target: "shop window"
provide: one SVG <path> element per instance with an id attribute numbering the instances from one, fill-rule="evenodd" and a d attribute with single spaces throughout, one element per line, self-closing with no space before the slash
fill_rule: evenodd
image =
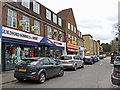
<path id="1" fill-rule="evenodd" d="M 38 15 L 40 11 L 40 4 L 35 1 L 33 1 L 33 11 L 37 13 Z"/>
<path id="2" fill-rule="evenodd" d="M 53 14 L 53 22 L 57 24 L 57 15 Z"/>
<path id="3" fill-rule="evenodd" d="M 7 26 L 13 27 L 16 28 L 17 26 L 17 13 L 14 11 L 10 9 L 8 9 L 7 24 Z"/>
<path id="4" fill-rule="evenodd" d="M 52 36 L 53 39 L 56 40 L 58 39 L 58 33 L 56 29 L 54 29 Z"/>
<path id="5" fill-rule="evenodd" d="M 22 27 L 24 28 L 21 28 L 25 31 L 30 32 L 30 21 L 29 17 L 23 15 L 23 20 L 25 20 L 26 24 L 26 25 Z"/>
<path id="6" fill-rule="evenodd" d="M 27 8 L 29 9 L 30 7 L 30 0 L 22 0 L 22 5 Z"/>
<path id="7" fill-rule="evenodd" d="M 49 20 L 51 20 L 51 11 L 50 11 L 46 9 L 46 18 Z"/>
<path id="8" fill-rule="evenodd" d="M 63 32 L 59 31 L 58 40 L 61 41 L 62 41 L 62 33 Z"/>
<path id="9" fill-rule="evenodd" d="M 47 34 L 48 38 L 52 38 L 52 30 L 50 26 L 47 26 Z"/>

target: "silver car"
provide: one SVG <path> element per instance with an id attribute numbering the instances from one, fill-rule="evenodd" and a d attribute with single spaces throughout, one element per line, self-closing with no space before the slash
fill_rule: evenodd
<path id="1" fill-rule="evenodd" d="M 64 68 L 67 69 L 72 69 L 76 71 L 78 67 L 79 68 L 84 68 L 84 63 L 83 58 L 78 55 L 64 55 L 62 56 L 61 56 L 60 60 L 60 64 L 63 65 Z"/>

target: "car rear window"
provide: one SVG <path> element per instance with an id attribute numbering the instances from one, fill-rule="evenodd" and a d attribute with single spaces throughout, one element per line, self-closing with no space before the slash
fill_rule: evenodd
<path id="1" fill-rule="evenodd" d="M 22 61 L 17 64 L 23 64 L 32 65 L 36 65 L 39 61 L 36 59 L 23 59 Z"/>
<path id="2" fill-rule="evenodd" d="M 68 60 L 72 59 L 72 56 L 61 56 L 60 59 L 63 60 Z"/>
<path id="3" fill-rule="evenodd" d="M 79 60 L 80 58 L 80 56 L 75 56 L 72 58 Z"/>

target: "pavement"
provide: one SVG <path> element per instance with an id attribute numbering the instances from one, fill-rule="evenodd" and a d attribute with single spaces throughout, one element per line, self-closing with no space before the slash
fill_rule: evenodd
<path id="1" fill-rule="evenodd" d="M 15 81 L 17 80 L 14 78 L 14 70 L 9 70 L 11 71 L 5 71 L 1 73 L 0 74 L 0 85 L 4 84 Z"/>

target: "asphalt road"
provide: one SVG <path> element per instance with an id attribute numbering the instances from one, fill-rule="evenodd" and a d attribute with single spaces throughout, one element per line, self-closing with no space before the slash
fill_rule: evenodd
<path id="1" fill-rule="evenodd" d="M 36 84 L 36 82 L 32 81 L 19 82 L 17 81 L 9 83 L 3 85 L 3 88 L 119 88 L 118 86 L 112 85 L 111 80 L 111 75 L 113 67 L 114 66 L 110 64 L 110 57 L 109 59 L 108 57 L 92 65 L 84 65 L 86 66 L 82 69 L 83 68 L 76 70 L 78 71 L 65 71 L 65 73 L 63 77 L 58 77 L 52 78 L 48 80 L 43 84 Z"/>

